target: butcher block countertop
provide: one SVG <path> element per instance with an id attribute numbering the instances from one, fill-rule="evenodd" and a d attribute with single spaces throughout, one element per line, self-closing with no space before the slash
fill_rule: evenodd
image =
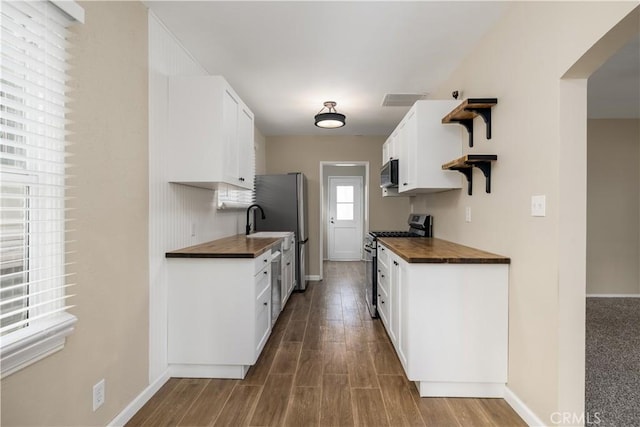
<path id="1" fill-rule="evenodd" d="M 412 263 L 448 263 L 471 264 L 510 264 L 510 258 L 435 238 L 407 238 L 397 237 L 389 238 L 386 237 L 382 238 L 378 238 L 378 242 L 386 246 L 407 262 Z"/>
<path id="2" fill-rule="evenodd" d="M 255 258 L 269 249 L 283 239 L 279 238 L 248 238 L 244 235 L 235 235 L 173 251 L 165 253 L 167 258 Z"/>

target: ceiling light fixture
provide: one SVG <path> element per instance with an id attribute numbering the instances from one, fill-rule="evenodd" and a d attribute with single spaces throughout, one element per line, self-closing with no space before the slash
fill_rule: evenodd
<path id="1" fill-rule="evenodd" d="M 323 128 L 338 128 L 344 126 L 346 117 L 343 114 L 337 113 L 335 107 L 337 103 L 333 101 L 326 101 L 323 108 L 315 116 L 315 126 Z M 327 112 L 322 112 L 327 108 Z"/>

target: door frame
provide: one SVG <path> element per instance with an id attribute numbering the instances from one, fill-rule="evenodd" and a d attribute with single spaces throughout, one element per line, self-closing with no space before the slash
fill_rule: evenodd
<path id="1" fill-rule="evenodd" d="M 363 230 L 363 237 L 369 227 L 369 194 L 370 166 L 369 161 L 320 161 L 319 166 L 320 190 L 319 194 L 320 202 L 319 204 L 320 208 L 319 216 L 321 226 L 319 232 L 319 264 L 320 268 L 319 275 L 319 279 L 323 280 L 324 246 L 324 234 L 327 229 L 327 208 L 324 197 L 325 191 L 324 181 L 325 175 L 324 166 L 365 166 L 365 177 L 362 190 L 363 214 L 363 220 L 362 224 Z"/>
<path id="2" fill-rule="evenodd" d="M 328 204 L 327 209 L 330 213 L 332 206 L 331 207 L 332 197 L 332 180 L 342 180 L 354 182 L 357 182 L 360 190 L 358 194 L 354 194 L 354 201 L 358 198 L 359 206 L 359 216 L 358 220 L 359 224 L 361 239 L 362 241 L 364 238 L 364 210 L 363 206 L 364 202 L 364 180 L 362 176 L 344 176 L 330 175 L 326 177 L 328 182 L 327 197 Z M 327 230 L 327 258 L 331 260 L 332 240 L 332 233 L 330 233 L 330 225 L 331 221 L 327 220 L 325 226 Z M 359 259 L 363 260 L 362 245 L 359 246 L 360 252 Z"/>

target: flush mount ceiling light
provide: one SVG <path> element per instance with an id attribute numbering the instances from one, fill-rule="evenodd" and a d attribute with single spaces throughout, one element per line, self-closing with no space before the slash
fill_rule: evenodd
<path id="1" fill-rule="evenodd" d="M 323 128 L 338 128 L 344 126 L 346 117 L 342 114 L 336 112 L 335 106 L 337 105 L 336 102 L 330 101 L 326 101 L 323 108 L 315 116 L 315 126 Z M 326 108 L 327 111 L 323 113 Z"/>

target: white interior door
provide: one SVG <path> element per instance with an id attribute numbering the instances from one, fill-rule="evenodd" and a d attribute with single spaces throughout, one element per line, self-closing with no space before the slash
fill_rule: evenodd
<path id="1" fill-rule="evenodd" d="M 362 207 L 362 177 L 354 176 L 352 177 L 329 177 L 328 218 L 327 230 L 328 240 L 328 259 L 333 260 L 362 260 L 362 226 L 363 222 Z"/>

